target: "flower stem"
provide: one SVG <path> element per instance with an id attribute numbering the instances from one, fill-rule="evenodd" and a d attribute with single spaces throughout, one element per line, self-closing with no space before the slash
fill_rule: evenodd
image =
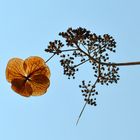
<path id="1" fill-rule="evenodd" d="M 73 51 L 79 50 L 77 49 L 68 49 L 66 50 L 61 50 L 61 52 Z"/>
<path id="2" fill-rule="evenodd" d="M 74 68 L 75 68 L 89 61 L 91 59 L 88 59 L 74 66 Z"/>
<path id="3" fill-rule="evenodd" d="M 92 59 L 92 61 L 102 65 L 113 66 L 129 66 L 136 65 L 140 65 L 140 61 L 132 62 L 128 62 L 116 63 L 112 63 L 108 62 L 108 63 L 103 62 L 99 62 L 99 61 L 95 59 L 90 55 L 81 49 L 78 44 L 75 44 L 79 50 L 80 51 L 90 58 L 91 61 Z"/>
<path id="4" fill-rule="evenodd" d="M 76 125 L 77 126 L 80 119 L 82 115 L 84 110 L 85 110 L 86 104 L 87 106 L 88 101 L 86 101 L 81 111 L 77 120 Z M 95 88 L 96 83 L 97 85 L 98 79 L 100 77 L 98 77 L 95 82 L 91 90 L 93 89 L 94 86 Z M 88 96 L 88 100 L 90 97 L 90 93 Z"/>
<path id="5" fill-rule="evenodd" d="M 140 61 L 135 61 L 137 62 L 129 62 L 115 63 L 105 63 L 101 62 L 100 64 L 105 65 L 107 65 L 110 66 L 108 65 L 113 66 L 129 66 L 136 65 L 140 65 Z"/>
<path id="6" fill-rule="evenodd" d="M 50 60 L 55 56 L 55 52 L 49 59 L 44 62 L 46 63 Z"/>
<path id="7" fill-rule="evenodd" d="M 80 119 L 86 106 L 87 104 L 87 103 L 86 101 L 81 111 L 77 121 L 76 123 L 76 127 L 77 126 Z"/>

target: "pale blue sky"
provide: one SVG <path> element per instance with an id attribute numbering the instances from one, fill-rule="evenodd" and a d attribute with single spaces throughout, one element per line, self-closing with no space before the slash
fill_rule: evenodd
<path id="1" fill-rule="evenodd" d="M 52 59 L 48 64 L 51 70 L 51 85 L 48 91 L 44 96 L 27 98 L 21 96 L 12 91 L 9 84 L 5 78 L 5 70 L 8 60 L 13 57 L 19 57 L 24 59 L 30 56 L 38 55 L 46 59 L 49 57 L 44 51 L 47 46 L 48 42 L 59 38 L 58 33 L 65 30 L 69 27 L 75 28 L 80 26 L 88 29 L 98 34 L 108 33 L 116 39 L 117 43 L 117 52 L 112 57 L 112 61 L 122 62 L 127 61 L 135 61 L 140 60 L 140 47 L 139 43 L 140 35 L 140 14 L 140 0 L 72 0 L 69 1 L 63 0 L 0 0 L 0 140 L 133 140 L 140 140 L 140 109 L 139 111 L 140 103 L 140 77 L 140 66 L 128 67 L 124 67 L 120 69 L 120 73 L 121 79 L 117 85 L 111 85 L 107 87 L 102 86 L 98 87 L 100 94 L 97 98 L 97 107 L 87 107 L 77 127 L 75 125 L 77 118 L 83 105 L 83 98 L 78 87 L 80 82 L 79 79 L 81 77 L 85 78 L 88 74 L 84 71 L 78 74 L 76 80 L 67 80 L 67 77 L 63 76 L 62 69 L 57 58 Z"/>

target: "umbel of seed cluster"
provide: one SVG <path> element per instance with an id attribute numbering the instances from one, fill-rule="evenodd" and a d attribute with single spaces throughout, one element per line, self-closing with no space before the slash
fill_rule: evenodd
<path id="1" fill-rule="evenodd" d="M 80 89 L 81 87 L 81 91 L 83 94 L 82 95 L 84 96 L 84 100 L 90 105 L 92 105 L 96 106 L 97 105 L 96 102 L 96 98 L 91 98 L 94 97 L 96 95 L 98 95 L 98 93 L 95 88 L 95 85 L 92 85 L 90 80 L 87 85 L 83 79 L 81 86 L 80 84 L 79 87 Z"/>
<path id="2" fill-rule="evenodd" d="M 68 79 L 72 78 L 75 79 L 76 72 L 80 70 L 79 66 L 84 64 L 87 63 L 91 64 L 91 69 L 96 80 L 93 82 L 90 81 L 86 84 L 85 80 L 83 80 L 81 85 L 79 86 L 81 89 L 82 94 L 83 92 L 84 100 L 90 105 L 95 105 L 96 107 L 96 100 L 95 95 L 99 95 L 96 89 L 96 84 L 108 85 L 113 83 L 117 83 L 119 79 L 119 75 L 118 73 L 119 69 L 117 66 L 113 65 L 109 62 L 109 52 L 115 52 L 116 44 L 116 43 L 113 37 L 107 34 L 104 34 L 103 36 L 92 33 L 84 28 L 78 27 L 80 28 L 75 29 L 69 28 L 66 32 L 62 32 L 58 34 L 64 39 L 64 43 L 63 44 L 60 40 L 56 40 L 49 43 L 48 48 L 44 51 L 54 54 L 52 55 L 56 55 L 60 56 L 60 63 L 63 68 L 64 72 L 64 75 L 68 76 Z"/>

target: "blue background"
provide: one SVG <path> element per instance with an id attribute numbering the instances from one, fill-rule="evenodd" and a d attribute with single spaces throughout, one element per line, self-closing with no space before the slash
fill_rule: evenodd
<path id="1" fill-rule="evenodd" d="M 48 64 L 51 70 L 51 85 L 47 93 L 43 96 L 26 98 L 19 95 L 12 91 L 9 84 L 5 78 L 5 70 L 8 60 L 13 57 L 19 57 L 24 59 L 30 56 L 38 55 L 46 60 L 50 55 L 44 52 L 49 42 L 55 39 L 59 39 L 58 34 L 59 32 L 64 31 L 69 27 L 77 28 L 78 26 L 84 27 L 98 34 L 102 34 L 107 33 L 113 36 L 117 42 L 117 53 L 111 56 L 111 61 L 115 62 L 136 61 L 140 60 L 140 46 L 139 42 L 140 38 L 140 14 L 140 4 L 139 0 L 69 0 L 71 1 L 61 0 L 0 0 L 0 139 L 5 140 L 75 140 L 140 140 L 140 100 L 140 66 L 121 67 L 120 72 L 121 79 L 118 84 L 111 85 L 107 87 L 102 85 L 98 87 L 100 94 L 97 98 L 97 107 L 86 106 L 87 107 L 77 127 L 75 125 L 77 118 L 83 105 L 83 98 L 79 89 L 80 77 L 87 77 L 88 73 L 84 70 L 77 74 L 76 80 L 68 80 L 63 74 L 62 69 L 57 58 L 52 59 Z"/>

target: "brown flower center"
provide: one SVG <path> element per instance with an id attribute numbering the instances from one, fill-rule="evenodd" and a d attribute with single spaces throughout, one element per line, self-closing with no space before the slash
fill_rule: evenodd
<path id="1" fill-rule="evenodd" d="M 25 83 L 27 81 L 31 81 L 30 75 L 31 77 L 30 73 L 29 75 L 25 75 L 24 77 L 25 79 Z"/>

